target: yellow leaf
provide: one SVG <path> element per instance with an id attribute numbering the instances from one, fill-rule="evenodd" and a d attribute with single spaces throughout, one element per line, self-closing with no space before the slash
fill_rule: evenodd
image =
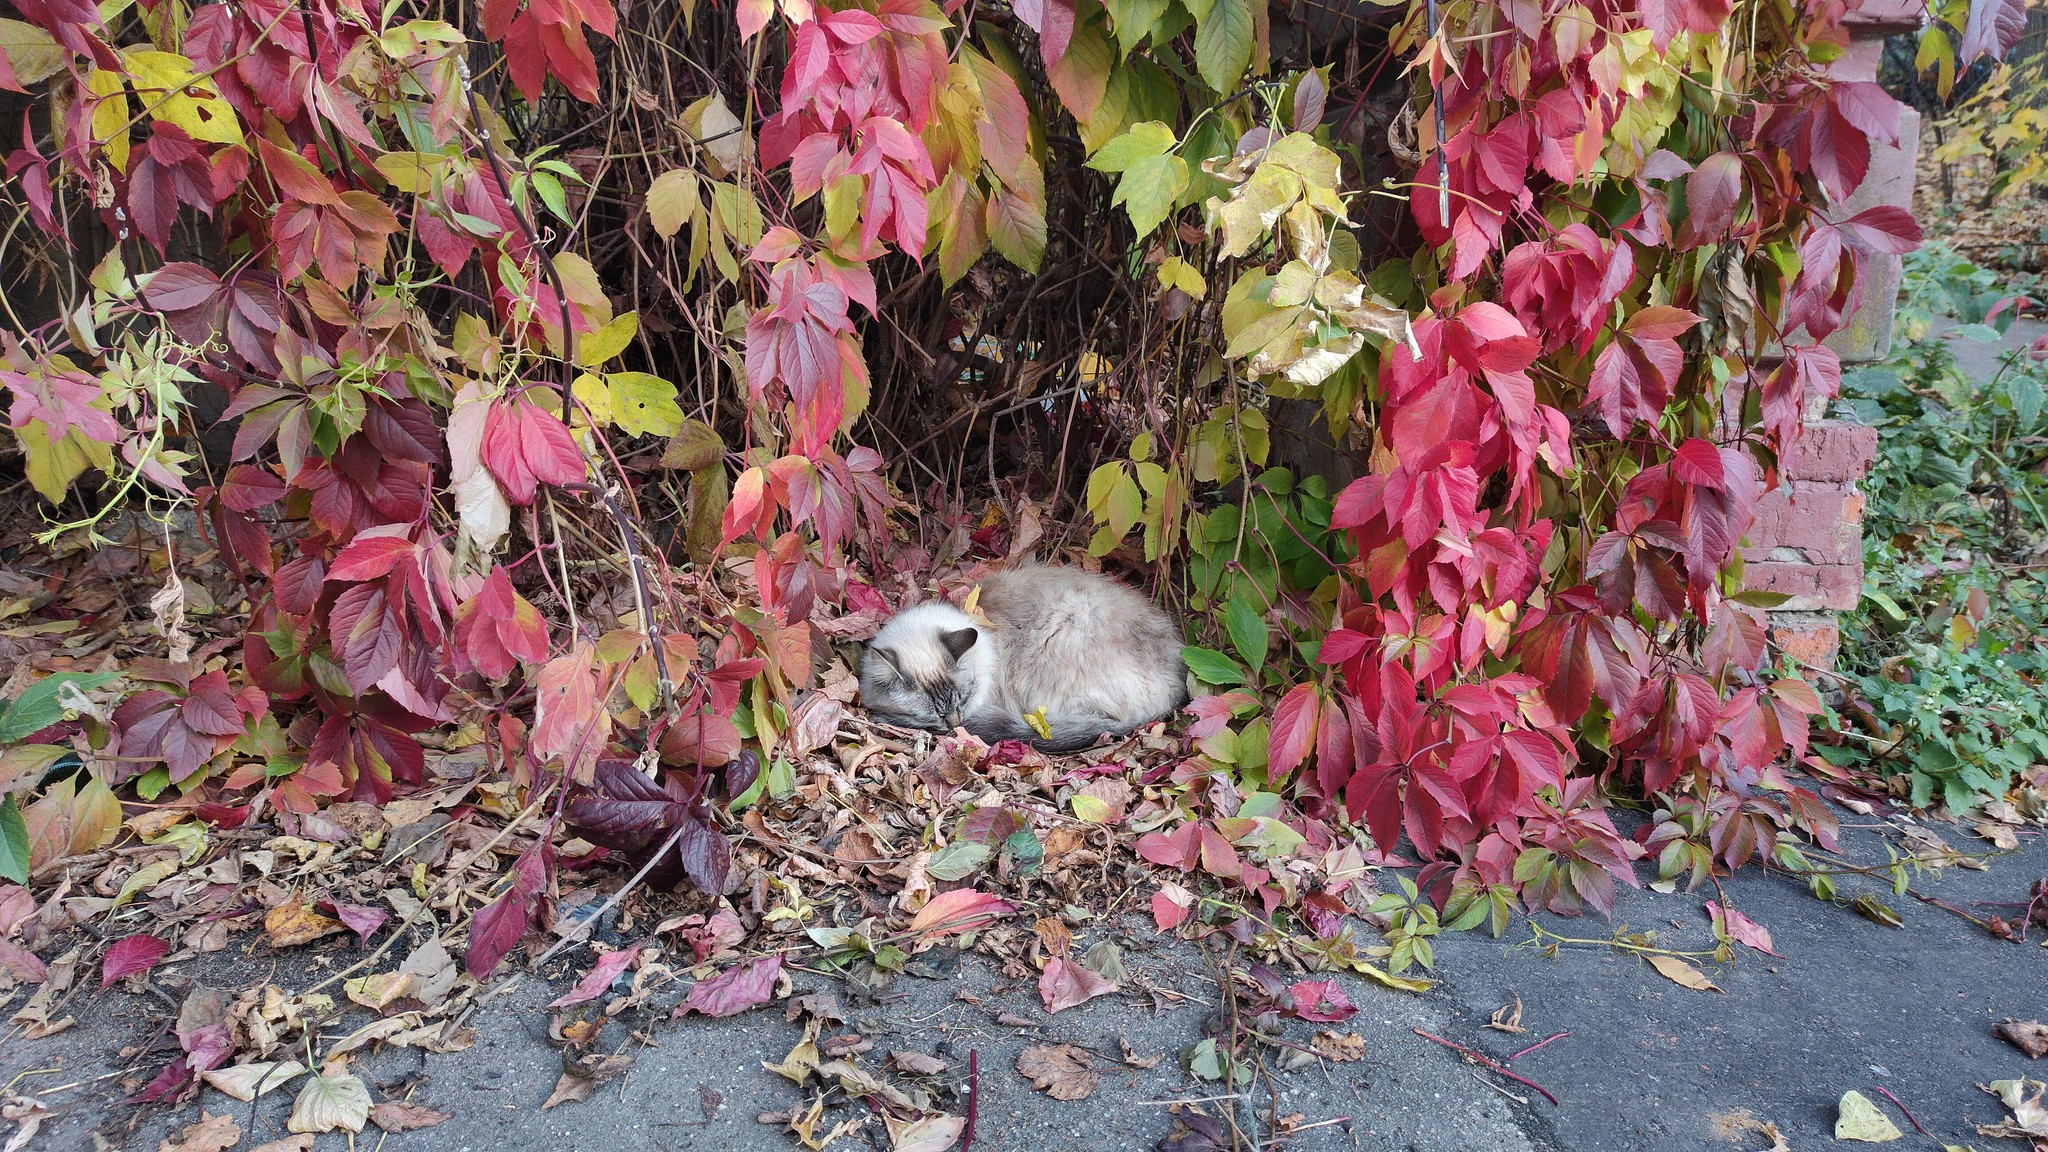
<path id="1" fill-rule="evenodd" d="M 583 335 L 577 345 L 577 363 L 586 367 L 599 367 L 620 355 L 630 344 L 637 332 L 637 312 L 627 312 L 616 317 L 600 329 Z"/>
<path id="2" fill-rule="evenodd" d="M 1721 991 L 1694 964 L 1675 956 L 1654 954 L 1647 957 L 1649 963 L 1660 974 L 1680 985 L 1699 991 Z"/>
<path id="3" fill-rule="evenodd" d="M 1045 706 L 1041 705 L 1031 712 L 1025 714 L 1024 719 L 1039 735 L 1041 739 L 1051 739 L 1051 732 Z M 1081 819 L 1096 822 L 1102 822 L 1098 818 L 1085 814 L 1079 801 L 1086 799 L 1101 807 L 1103 812 L 1107 812 L 1107 806 L 1093 797 L 1085 797 L 1078 794 L 1072 798 L 1076 815 Z"/>
<path id="4" fill-rule="evenodd" d="M 129 78 L 152 119 L 173 122 L 196 140 L 230 144 L 245 143 L 246 134 L 231 105 L 223 99 L 210 81 L 197 78 L 187 57 L 173 53 L 132 48 L 124 53 Z"/>
<path id="5" fill-rule="evenodd" d="M 1838 1118 L 1834 1131 L 1835 1139 L 1871 1143 L 1882 1143 L 1901 1139 L 1903 1134 L 1889 1118 L 1871 1101 L 1858 1092 L 1852 1090 L 1844 1094 L 1838 1104 Z"/>
<path id="6" fill-rule="evenodd" d="M 72 54 L 56 43 L 50 35 L 39 27 L 19 20 L 0 18 L 0 55 L 4 55 L 20 83 L 25 86 L 44 81 L 61 69 Z"/>
<path id="7" fill-rule="evenodd" d="M 420 194 L 432 191 L 441 175 L 447 168 L 450 158 L 444 155 L 405 151 L 384 153 L 373 159 L 373 165 L 400 191 L 412 194 Z"/>
<path id="8" fill-rule="evenodd" d="M 646 203 L 650 223 L 664 240 L 672 239 L 701 207 L 696 174 L 688 169 L 678 168 L 664 172 L 649 186 Z"/>
<path id="9" fill-rule="evenodd" d="M 586 372 L 578 375 L 572 384 L 572 393 L 581 402 L 593 424 L 600 427 L 610 426 L 614 421 L 610 388 L 601 376 Z"/>
<path id="10" fill-rule="evenodd" d="M 72 482 L 90 465 L 105 471 L 112 470 L 113 460 L 110 446 L 88 439 L 79 429 L 71 428 L 53 444 L 50 440 L 47 427 L 43 422 L 32 420 L 16 434 L 26 457 L 26 473 L 35 489 L 52 503 L 61 503 Z"/>
<path id="11" fill-rule="evenodd" d="M 1177 288 L 1193 299 L 1202 299 L 1206 294 L 1206 283 L 1198 268 L 1179 257 L 1168 257 L 1157 268 L 1157 277 L 1162 290 Z"/>
<path id="12" fill-rule="evenodd" d="M 606 374 L 605 381 L 610 393 L 611 420 L 629 434 L 671 436 L 682 427 L 683 415 L 676 400 L 677 390 L 674 385 L 656 376 L 643 372 L 629 371 Z"/>
<path id="13" fill-rule="evenodd" d="M 118 171 L 126 173 L 130 149 L 128 126 L 130 115 L 129 103 L 121 75 L 94 68 L 86 77 L 86 87 L 90 97 L 96 100 L 90 120 L 92 138 L 104 147 L 109 164 Z"/>

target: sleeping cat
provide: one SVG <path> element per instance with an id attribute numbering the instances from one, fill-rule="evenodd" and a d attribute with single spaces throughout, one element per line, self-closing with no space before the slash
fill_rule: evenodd
<path id="1" fill-rule="evenodd" d="M 1023 739 L 1047 751 L 1072 751 L 1092 744 L 1103 734 L 1121 734 L 1169 715 L 1187 700 L 1179 631 L 1168 615 L 1136 591 L 1108 577 L 1072 568 L 1027 566 L 993 573 L 980 582 L 977 619 L 944 600 L 915 605 L 894 616 L 871 641 L 861 669 L 861 698 L 871 713 L 884 722 L 942 732 L 961 727 L 987 741 Z M 1046 725 L 1043 732 L 1025 718 L 1036 712 Z"/>

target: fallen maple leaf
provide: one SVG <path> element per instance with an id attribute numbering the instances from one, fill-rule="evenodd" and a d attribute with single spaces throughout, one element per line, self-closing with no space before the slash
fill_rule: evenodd
<path id="1" fill-rule="evenodd" d="M 102 989 L 110 987 L 116 980 L 148 971 L 170 950 L 169 942 L 153 935 L 139 934 L 123 938 L 109 947 L 102 960 Z"/>
<path id="2" fill-rule="evenodd" d="M 241 1139 L 241 1129 L 232 1116 L 226 1113 L 215 1115 L 202 1112 L 201 1120 L 185 1126 L 176 1140 L 166 1139 L 160 1142 L 158 1152 L 222 1152 L 235 1146 Z"/>
<path id="3" fill-rule="evenodd" d="M 1016 1062 L 1017 1071 L 1050 1097 L 1064 1101 L 1075 1101 L 1087 1098 L 1097 1087 L 1099 1077 L 1093 1066 L 1093 1060 L 1085 1050 L 1070 1044 L 1036 1045 L 1025 1048 L 1019 1055 Z"/>
<path id="4" fill-rule="evenodd" d="M 735 967 L 694 985 L 676 1012 L 678 1016 L 693 1012 L 716 1018 L 734 1015 L 765 1003 L 770 999 L 782 966 L 782 958 L 778 955 L 751 959 Z"/>
<path id="5" fill-rule="evenodd" d="M 2036 1021 L 2019 1021 L 2008 1019 L 1995 1026 L 1994 1033 L 2015 1046 L 2032 1059 L 2039 1059 L 2044 1055 L 2048 1055 L 2048 1026 Z"/>
<path id="6" fill-rule="evenodd" d="M 1063 957 L 1056 957 L 1049 961 L 1038 983 L 1039 992 L 1048 1012 L 1055 1013 L 1077 1006 L 1099 996 L 1113 994 L 1121 989 L 1118 985 Z"/>
<path id="7" fill-rule="evenodd" d="M 1680 985 L 1699 991 L 1722 991 L 1708 979 L 1698 967 L 1679 957 L 1658 954 L 1647 956 L 1648 962 L 1659 974 Z"/>

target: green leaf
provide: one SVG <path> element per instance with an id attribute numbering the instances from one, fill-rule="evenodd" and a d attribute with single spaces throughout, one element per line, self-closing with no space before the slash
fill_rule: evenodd
<path id="1" fill-rule="evenodd" d="M 1121 540 L 1139 520 L 1143 513 L 1143 495 L 1137 481 L 1127 473 L 1119 471 L 1118 477 L 1109 494 L 1106 509 L 1108 526 L 1117 539 Z"/>
<path id="2" fill-rule="evenodd" d="M 1224 614 L 1224 626 L 1238 654 L 1251 668 L 1255 676 L 1262 673 L 1270 643 L 1270 629 L 1261 614 L 1242 598 L 1233 597 L 1226 606 Z"/>
<path id="3" fill-rule="evenodd" d="M 1884 592 L 1873 589 L 1866 589 L 1864 593 L 1865 598 L 1876 604 L 1896 621 L 1903 623 L 1909 619 L 1908 614 L 1898 605 L 1894 599 Z"/>
<path id="4" fill-rule="evenodd" d="M 0 713 L 0 745 L 13 744 L 42 729 L 74 716 L 86 702 L 82 692 L 107 685 L 118 677 L 114 674 L 59 673 L 44 678 L 28 688 Z"/>
<path id="5" fill-rule="evenodd" d="M 1041 264 L 1046 243 L 1047 227 L 1044 215 L 1043 191 L 1041 185 L 1029 189 L 1003 188 L 995 190 L 987 202 L 986 235 L 997 252 L 1024 271 L 1036 274 Z M 1043 178 L 1032 165 L 1027 164 L 1020 171 L 1020 176 Z"/>
<path id="6" fill-rule="evenodd" d="M 1113 22 L 1115 34 L 1123 55 L 1128 56 L 1135 51 L 1146 35 L 1150 33 L 1170 4 L 1170 0 L 1106 0 L 1106 6 Z"/>
<path id="7" fill-rule="evenodd" d="M 1124 206 L 1139 237 L 1149 235 L 1169 216 L 1189 180 L 1188 164 L 1182 157 L 1169 155 L 1145 158 L 1132 164 L 1120 177 L 1114 200 Z"/>
<path id="8" fill-rule="evenodd" d="M 988 845 L 968 840 L 957 840 L 934 854 L 928 863 L 927 870 L 935 879 L 948 882 L 962 880 L 980 870 L 992 856 L 992 850 Z"/>
<path id="9" fill-rule="evenodd" d="M 1210 649 L 1194 646 L 1187 646 L 1182 649 L 1182 659 L 1197 679 L 1207 684 L 1223 686 L 1244 684 L 1245 680 L 1241 669 L 1225 655 Z"/>
<path id="10" fill-rule="evenodd" d="M 1234 92 L 1251 59 L 1254 41 L 1254 19 L 1248 0 L 1214 0 L 1205 16 L 1198 15 L 1195 48 L 1198 69 L 1204 81 L 1220 95 Z"/>
<path id="11" fill-rule="evenodd" d="M 1085 163 L 1087 167 L 1098 171 L 1122 173 L 1141 160 L 1163 156 L 1175 146 L 1176 139 L 1170 127 L 1158 121 L 1148 121 L 1132 125 L 1130 129 L 1111 140 Z"/>
<path id="12" fill-rule="evenodd" d="M 24 885 L 29 881 L 30 842 L 24 818 L 13 796 L 10 794 L 0 798 L 0 878 Z"/>
<path id="13" fill-rule="evenodd" d="M 668 436 L 677 432 L 682 426 L 684 417 L 677 402 L 676 386 L 649 373 L 628 371 L 607 373 L 605 379 L 610 394 L 612 419 L 617 426 L 630 434 Z"/>

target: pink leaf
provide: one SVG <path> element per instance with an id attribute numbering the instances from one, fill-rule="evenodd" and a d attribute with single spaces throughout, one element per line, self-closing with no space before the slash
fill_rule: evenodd
<path id="1" fill-rule="evenodd" d="M 1055 1013 L 1077 1006 L 1099 996 L 1112 994 L 1120 990 L 1120 986 L 1079 965 L 1071 963 L 1063 957 L 1055 957 L 1047 965 L 1038 984 L 1039 992 L 1048 1012 Z"/>
<path id="2" fill-rule="evenodd" d="M 1276 782 L 1285 779 L 1306 757 L 1315 740 L 1319 718 L 1320 698 L 1313 683 L 1302 683 L 1290 690 L 1275 707 L 1270 730 L 1269 775 Z"/>
<path id="3" fill-rule="evenodd" d="M 619 949 L 601 956 L 593 967 L 577 984 L 575 988 L 547 1005 L 551 1009 L 566 1007 L 595 999 L 606 992 L 622 972 L 628 968 L 639 955 L 639 947 Z"/>
<path id="4" fill-rule="evenodd" d="M 751 959 L 732 969 L 694 984 L 676 1015 L 694 1012 L 716 1018 L 731 1016 L 766 1003 L 772 995 L 783 959 L 779 955 Z"/>
<path id="5" fill-rule="evenodd" d="M 1331 980 L 1305 980 L 1294 983 L 1288 990 L 1295 1015 L 1305 1020 L 1322 1023 L 1340 1022 L 1349 1018 L 1357 1011 L 1337 984 Z"/>
<path id="6" fill-rule="evenodd" d="M 109 987 L 118 979 L 148 971 L 170 950 L 170 943 L 153 935 L 139 934 L 119 940 L 109 947 L 103 959 L 102 989 Z"/>
<path id="7" fill-rule="evenodd" d="M 1773 942 L 1768 929 L 1755 922 L 1733 907 L 1718 903 L 1710 903 L 1704 908 L 1715 923 L 1717 932 L 1765 954 L 1779 956 L 1774 950 Z"/>
<path id="8" fill-rule="evenodd" d="M 389 914 L 379 909 L 364 905 L 322 900 L 320 904 L 358 936 L 359 944 L 366 944 L 368 939 L 388 920 Z"/>

